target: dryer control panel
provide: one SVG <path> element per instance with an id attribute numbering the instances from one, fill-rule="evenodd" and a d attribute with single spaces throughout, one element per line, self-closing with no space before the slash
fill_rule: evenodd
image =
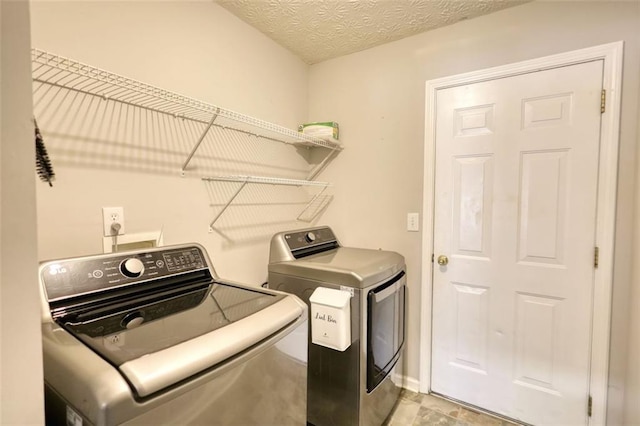
<path id="1" fill-rule="evenodd" d="M 336 238 L 331 229 L 327 227 L 322 228 L 318 228 L 285 234 L 284 238 L 288 246 L 292 252 L 301 249 L 313 246 L 336 242 Z"/>
<path id="2" fill-rule="evenodd" d="M 273 263 L 289 261 L 300 258 L 335 249 L 341 246 L 331 228 L 324 226 L 277 233 L 272 237 L 270 246 L 269 263 Z"/>

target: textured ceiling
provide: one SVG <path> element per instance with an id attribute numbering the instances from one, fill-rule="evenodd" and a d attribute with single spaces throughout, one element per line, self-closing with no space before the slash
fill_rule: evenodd
<path id="1" fill-rule="evenodd" d="M 312 64 L 403 38 L 460 21 L 472 18 L 524 3 L 531 0 L 214 0 L 215 2 L 291 51 L 307 63 Z"/>

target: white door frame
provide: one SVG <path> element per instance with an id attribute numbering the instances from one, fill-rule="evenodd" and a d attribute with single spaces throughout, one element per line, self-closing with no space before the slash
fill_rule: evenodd
<path id="1" fill-rule="evenodd" d="M 593 298 L 592 337 L 589 392 L 592 398 L 592 416 L 589 421 L 589 425 L 606 425 L 606 417 L 613 268 L 614 255 L 615 225 L 621 92 L 623 41 L 611 43 L 512 64 L 427 81 L 426 88 L 423 212 L 421 311 L 420 354 L 420 392 L 429 394 L 431 385 L 431 334 L 432 326 L 433 254 L 434 208 L 436 96 L 438 90 L 586 62 L 600 59 L 604 60 L 603 87 L 606 91 L 606 111 L 602 115 L 600 139 L 598 192 L 596 226 L 596 244 L 599 248 L 599 265 L 595 272 Z"/>

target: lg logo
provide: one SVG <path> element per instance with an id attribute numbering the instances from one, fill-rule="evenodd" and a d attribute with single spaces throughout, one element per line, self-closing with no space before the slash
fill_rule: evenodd
<path id="1" fill-rule="evenodd" d="M 48 271 L 50 275 L 55 275 L 65 273 L 67 272 L 67 269 L 61 265 L 56 264 L 49 266 L 49 271 Z"/>

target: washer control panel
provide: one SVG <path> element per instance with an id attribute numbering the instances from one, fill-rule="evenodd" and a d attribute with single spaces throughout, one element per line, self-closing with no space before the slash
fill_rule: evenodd
<path id="1" fill-rule="evenodd" d="M 336 243 L 336 238 L 332 231 L 329 227 L 325 227 L 321 228 L 317 228 L 288 233 L 284 237 L 289 249 L 293 252 L 298 250 L 329 243 Z"/>
<path id="2" fill-rule="evenodd" d="M 162 249 L 153 251 L 103 255 L 78 259 L 55 261 L 42 264 L 40 272 L 49 301 L 74 296 L 86 294 L 156 278 L 164 277 L 208 268 L 203 251 L 197 246 L 187 246 L 183 248 Z"/>

